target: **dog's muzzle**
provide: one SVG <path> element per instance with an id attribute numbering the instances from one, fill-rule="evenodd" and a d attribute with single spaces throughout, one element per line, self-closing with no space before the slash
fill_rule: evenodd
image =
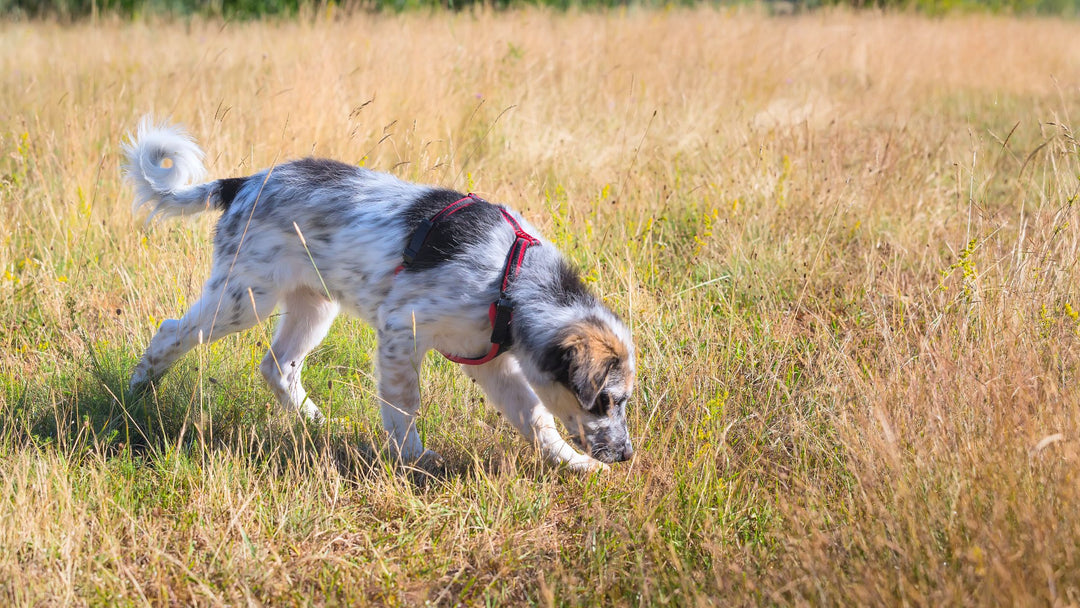
<path id="1" fill-rule="evenodd" d="M 573 435 L 569 438 L 578 448 L 590 454 L 590 456 L 599 461 L 608 464 L 629 461 L 634 456 L 634 449 L 631 442 L 628 438 L 620 448 L 602 443 L 587 444 L 580 435 Z"/>

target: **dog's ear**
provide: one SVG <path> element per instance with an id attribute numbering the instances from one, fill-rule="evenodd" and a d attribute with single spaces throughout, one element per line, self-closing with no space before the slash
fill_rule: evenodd
<path id="1" fill-rule="evenodd" d="M 609 378 L 628 357 L 627 349 L 611 329 L 601 322 L 594 320 L 587 320 L 571 324 L 548 355 L 548 367 L 560 381 L 576 395 L 583 408 L 591 411 L 596 407 L 598 396 L 608 383 Z"/>

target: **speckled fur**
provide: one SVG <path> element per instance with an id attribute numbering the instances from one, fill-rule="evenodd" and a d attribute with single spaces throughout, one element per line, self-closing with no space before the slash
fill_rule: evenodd
<path id="1" fill-rule="evenodd" d="M 323 417 L 301 384 L 304 357 L 321 342 L 341 309 L 363 319 L 378 330 L 377 363 L 381 413 L 391 452 L 404 461 L 438 456 L 424 449 L 414 423 L 420 404 L 418 377 L 425 352 L 434 349 L 470 357 L 485 353 L 489 347 L 488 305 L 497 298 L 503 263 L 514 237 L 511 227 L 481 207 L 439 227 L 441 243 L 428 258 L 395 275 L 403 247 L 416 224 L 463 194 L 405 182 L 391 176 L 328 160 L 310 158 L 289 162 L 250 176 L 187 185 L 203 175 L 202 151 L 182 129 L 143 120 L 136 137 L 125 143 L 127 179 L 136 187 L 135 210 L 149 205 L 152 217 L 186 216 L 212 209 L 223 211 L 215 231 L 213 268 L 199 300 L 178 320 L 164 320 L 132 375 L 132 390 L 144 389 L 192 347 L 259 324 L 278 308 L 283 313 L 272 345 L 259 367 L 281 406 L 319 421 Z M 625 404 L 633 389 L 634 359 L 630 333 L 624 324 L 588 291 L 552 244 L 542 240 L 542 246 L 530 248 L 510 294 L 516 307 L 511 329 L 515 343 L 508 352 L 483 365 L 462 367 L 507 419 L 551 460 L 585 472 L 631 457 L 633 450 L 625 420 Z M 559 435 L 552 414 L 560 418 L 573 437 L 591 456 L 579 453 Z M 538 231 L 514 213 L 525 230 L 536 236 Z"/>

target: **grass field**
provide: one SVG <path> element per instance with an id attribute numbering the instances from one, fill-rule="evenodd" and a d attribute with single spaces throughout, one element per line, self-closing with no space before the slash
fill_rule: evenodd
<path id="1" fill-rule="evenodd" d="M 0 24 L 0 601 L 5 605 L 160 604 L 779 605 L 1080 604 L 1080 266 L 1080 149 L 1069 117 L 1080 111 L 1080 22 L 832 13 L 783 18 L 701 9 L 560 14 L 542 10 L 317 18 L 275 23 Z M 335 422 L 311 428 L 276 412 L 256 368 L 273 327 L 269 324 L 188 354 L 150 399 L 130 403 L 124 393 L 128 373 L 156 327 L 195 299 L 209 267 L 212 217 L 143 229 L 119 176 L 120 140 L 146 111 L 184 122 L 203 145 L 213 177 L 244 175 L 275 162 L 313 153 L 479 194 L 522 210 L 583 269 L 589 283 L 633 326 L 640 384 L 628 413 L 638 455 L 603 475 L 580 477 L 546 466 L 450 364 L 431 356 L 423 380 L 422 435 L 448 462 L 436 477 L 397 472 L 382 459 L 371 355 L 373 333 L 356 320 L 341 320 L 307 366 L 307 387 Z"/>

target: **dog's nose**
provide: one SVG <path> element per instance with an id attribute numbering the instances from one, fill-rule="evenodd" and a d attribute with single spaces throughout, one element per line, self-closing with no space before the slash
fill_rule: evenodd
<path id="1" fill-rule="evenodd" d="M 632 458 L 634 454 L 634 450 L 631 443 L 627 442 L 624 446 L 621 455 L 620 461 L 628 461 Z"/>

